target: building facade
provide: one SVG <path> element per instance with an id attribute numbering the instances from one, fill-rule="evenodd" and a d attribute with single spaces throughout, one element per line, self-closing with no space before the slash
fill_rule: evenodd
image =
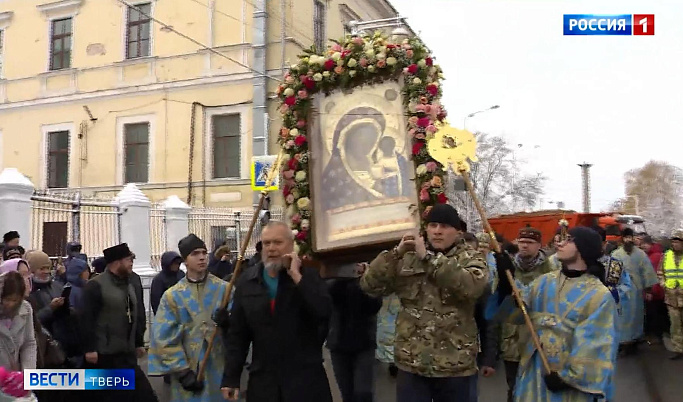
<path id="1" fill-rule="evenodd" d="M 240 207 L 252 205 L 254 199 L 250 184 L 250 157 L 278 152 L 274 134 L 279 128 L 275 91 L 286 69 L 306 47 L 327 45 L 327 39 L 341 37 L 351 21 L 365 21 L 397 17 L 396 10 L 386 0 L 60 0 L 0 0 L 0 167 L 15 167 L 40 188 L 64 189 L 90 195 L 114 195 L 127 183 L 134 182 L 154 202 L 175 194 L 195 205 Z"/>

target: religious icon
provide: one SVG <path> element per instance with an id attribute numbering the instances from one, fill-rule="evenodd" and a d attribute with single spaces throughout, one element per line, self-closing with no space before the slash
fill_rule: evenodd
<path id="1" fill-rule="evenodd" d="M 357 88 L 352 93 L 337 91 L 326 97 L 322 95 L 316 99 L 317 116 L 313 118 L 311 133 L 311 184 L 313 195 L 314 219 L 313 242 L 314 250 L 318 252 L 388 241 L 399 238 L 407 230 L 417 227 L 417 222 L 410 209 L 411 205 L 417 204 L 413 164 L 410 160 L 410 141 L 405 129 L 404 107 L 399 84 L 394 82 L 368 87 Z"/>

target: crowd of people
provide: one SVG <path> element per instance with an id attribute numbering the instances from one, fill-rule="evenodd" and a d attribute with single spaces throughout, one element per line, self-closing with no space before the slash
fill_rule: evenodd
<path id="1" fill-rule="evenodd" d="M 670 359 L 683 358 L 683 230 L 673 230 L 666 249 L 646 234 L 627 229 L 610 237 L 599 227 L 559 230 L 550 245 L 543 247 L 541 231 L 526 226 L 512 242 L 497 236 L 502 252 L 496 252 L 488 235 L 467 233 L 467 226 L 452 206 L 438 205 L 427 216 L 425 234 L 407 233 L 395 248 L 383 252 L 370 262 L 358 264 L 352 275 L 324 279 L 294 252 L 294 236 L 286 223 L 272 221 L 263 227 L 256 254 L 248 260 L 233 289 L 229 284 L 233 271 L 230 250 L 220 241 L 210 252 L 203 240 L 192 234 L 179 241 L 178 250 L 162 254 L 160 271 L 152 281 L 149 300 L 155 319 L 148 329 L 141 278 L 132 270 L 135 255 L 125 243 L 106 248 L 90 267 L 79 243 L 68 243 L 65 260 L 55 263 L 43 250 L 23 250 L 18 232 L 4 234 L 0 270 L 0 393 L 9 397 L 49 401 L 133 398 L 137 401 L 158 401 L 147 376 L 163 376 L 174 401 L 217 401 L 246 399 L 251 402 L 333 401 L 323 362 L 323 344 L 329 349 L 335 378 L 344 402 L 373 402 L 376 360 L 389 364 L 389 373 L 396 378 L 398 402 L 478 401 L 478 376 L 493 377 L 501 361 L 508 387 L 507 401 L 613 401 L 617 355 L 636 354 L 641 342 L 658 343 L 669 331 L 673 347 Z M 24 391 L 17 373 L 34 368 L 127 368 L 135 370 L 135 391 Z M 148 373 L 144 374 L 137 361 L 148 353 Z M 539 342 L 535 342 L 523 315 L 528 314 Z M 244 368 L 250 373 L 246 390 L 241 387 Z M 149 351 L 144 348 L 144 332 L 149 329 Z"/>

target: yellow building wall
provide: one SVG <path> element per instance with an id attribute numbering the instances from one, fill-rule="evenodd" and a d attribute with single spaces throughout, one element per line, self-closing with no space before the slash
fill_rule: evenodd
<path id="1" fill-rule="evenodd" d="M 242 132 L 241 153 L 248 162 L 252 153 L 252 72 L 239 64 L 252 65 L 254 1 L 224 0 L 172 1 L 151 0 L 153 17 L 212 49 L 208 50 L 156 24 L 152 24 L 151 56 L 132 60 L 125 60 L 125 7 L 115 0 L 62 0 L 7 0 L 0 3 L 0 12 L 12 11 L 12 19 L 4 30 L 3 69 L 0 84 L 0 125 L 3 167 L 16 167 L 39 187 L 44 187 L 46 173 L 43 125 L 72 124 L 70 155 L 69 187 L 90 194 L 114 195 L 122 188 L 121 147 L 117 140 L 117 119 L 150 114 L 154 121 L 151 133 L 149 183 L 139 185 L 152 201 L 159 201 L 173 194 L 187 200 L 190 156 L 190 121 L 193 101 L 210 106 L 242 104 Z M 295 62 L 302 49 L 312 45 L 314 0 L 267 1 L 267 75 L 280 79 L 283 62 L 286 67 Z M 249 206 L 254 201 L 247 168 L 242 179 L 212 179 L 210 175 L 211 156 L 204 151 L 207 146 L 204 108 L 197 108 L 195 116 L 195 140 L 192 160 L 193 204 L 212 206 Z M 49 71 L 50 19 L 66 16 L 58 12 L 42 13 L 38 7 L 50 3 L 72 5 L 73 25 L 71 69 Z M 377 0 L 329 1 L 326 14 L 326 36 L 336 38 L 344 34 L 342 8 L 351 9 L 363 20 L 391 17 L 386 11 L 386 2 Z M 275 99 L 268 102 L 270 135 L 268 144 L 273 153 L 277 152 L 276 135 L 281 123 Z M 268 92 L 274 94 L 278 82 L 268 79 Z M 84 106 L 98 119 L 90 122 Z"/>

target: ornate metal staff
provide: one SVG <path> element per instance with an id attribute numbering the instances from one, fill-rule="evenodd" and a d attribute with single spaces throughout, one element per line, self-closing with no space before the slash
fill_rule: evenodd
<path id="1" fill-rule="evenodd" d="M 465 130 L 459 130 L 443 124 L 428 143 L 428 150 L 431 156 L 445 167 L 452 166 L 456 172 L 462 176 L 471 197 L 480 216 L 485 230 L 490 235 L 492 247 L 497 253 L 501 253 L 501 248 L 489 223 L 484 209 L 475 191 L 469 175 L 470 166 L 468 161 L 476 162 L 476 140 L 473 134 Z M 542 347 L 541 343 L 511 272 L 506 270 L 506 276 L 512 288 L 512 292 L 523 315 L 526 325 L 530 331 L 533 343 L 539 353 L 543 366 L 547 373 L 551 372 L 550 366 Z"/>
<path id="2" fill-rule="evenodd" d="M 254 212 L 248 231 L 242 242 L 237 259 L 233 274 L 228 284 L 219 309 L 224 309 L 228 306 L 234 284 L 241 271 L 242 264 L 246 250 L 251 239 L 254 228 L 259 216 L 259 213 L 263 207 L 268 193 L 268 189 L 275 179 L 279 171 L 284 150 L 281 150 L 277 157 L 275 162 L 271 167 L 268 173 L 265 184 L 265 189 L 261 191 L 258 207 Z M 208 358 L 210 354 L 218 332 L 218 327 L 214 327 L 210 340 L 209 340 L 205 354 L 201 362 L 197 376 L 198 381 L 203 381 Z"/>

